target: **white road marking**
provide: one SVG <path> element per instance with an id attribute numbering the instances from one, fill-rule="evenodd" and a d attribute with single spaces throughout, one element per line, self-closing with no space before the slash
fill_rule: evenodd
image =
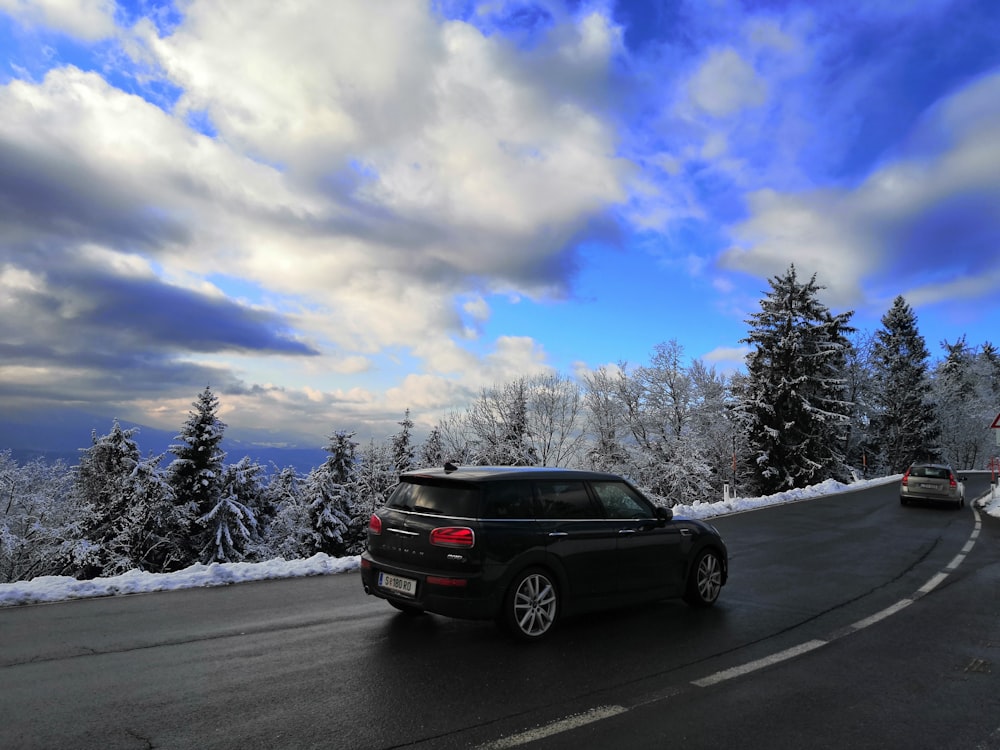
<path id="1" fill-rule="evenodd" d="M 480 746 L 480 750 L 503 750 L 516 747 L 560 733 L 567 731 L 626 712 L 627 708 L 620 706 L 600 706 L 587 711 L 549 724 L 496 740 L 490 743 Z"/>
<path id="2" fill-rule="evenodd" d="M 706 687 L 782 662 L 813 650 L 827 644 L 830 641 L 822 640 L 813 640 L 749 663 L 716 673 L 695 681 L 691 684 L 701 687 Z"/>
<path id="3" fill-rule="evenodd" d="M 867 618 L 865 618 L 855 623 L 850 626 L 850 631 L 855 632 L 878 622 L 898 612 L 913 603 L 914 599 L 903 599 L 887 608 Z"/>

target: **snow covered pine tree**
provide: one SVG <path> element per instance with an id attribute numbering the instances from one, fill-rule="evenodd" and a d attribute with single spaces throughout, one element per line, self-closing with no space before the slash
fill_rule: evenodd
<path id="1" fill-rule="evenodd" d="M 175 501 L 189 520 L 184 538 L 178 540 L 184 556 L 182 566 L 198 562 L 201 552 L 211 546 L 212 529 L 207 528 L 202 520 L 217 506 L 221 496 L 223 463 L 225 454 L 220 447 L 226 425 L 217 417 L 219 401 L 207 386 L 199 395 L 180 434 L 175 437 L 180 443 L 172 445 L 169 450 L 177 457 L 168 468 L 169 482 L 175 493 Z"/>
<path id="2" fill-rule="evenodd" d="M 747 357 L 747 373 L 740 411 L 747 433 L 755 492 L 764 495 L 818 483 L 830 478 L 845 479 L 847 473 L 842 452 L 851 408 L 845 397 L 845 362 L 850 343 L 845 334 L 854 331 L 847 324 L 853 312 L 834 315 L 819 300 L 815 274 L 807 283 L 801 283 L 792 264 L 784 275 L 770 279 L 771 290 L 761 302 L 761 311 L 751 315 L 749 336 L 742 340 L 753 348 Z"/>

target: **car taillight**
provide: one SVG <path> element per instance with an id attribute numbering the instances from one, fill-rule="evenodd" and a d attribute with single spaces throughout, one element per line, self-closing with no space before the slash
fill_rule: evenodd
<path id="1" fill-rule="evenodd" d="M 950 488 L 957 488 L 957 483 L 955 478 L 953 474 L 949 477 Z"/>
<path id="2" fill-rule="evenodd" d="M 435 546 L 454 548 L 470 548 L 474 546 L 475 540 L 475 535 L 473 529 L 466 527 L 440 527 L 431 530 L 429 539 L 431 544 Z"/>
<path id="3" fill-rule="evenodd" d="M 370 518 L 368 527 L 370 532 L 376 535 L 380 535 L 382 531 L 382 522 L 380 518 L 377 514 L 372 514 Z"/>
<path id="4" fill-rule="evenodd" d="M 909 473 L 910 473 L 909 469 L 907 469 L 907 470 L 904 474 L 901 482 L 903 486 L 906 486 L 908 482 Z"/>

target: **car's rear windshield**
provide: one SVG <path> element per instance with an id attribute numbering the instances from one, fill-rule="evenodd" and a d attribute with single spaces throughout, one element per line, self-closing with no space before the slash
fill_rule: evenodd
<path id="1" fill-rule="evenodd" d="M 391 495 L 387 504 L 391 508 L 431 514 L 465 518 L 473 518 L 478 515 L 480 491 L 475 485 L 446 484 L 429 481 L 417 481 L 407 480 L 400 483 Z"/>
<path id="2" fill-rule="evenodd" d="M 914 466 L 911 470 L 910 475 L 916 477 L 926 478 L 945 479 L 950 478 L 950 470 L 944 467 L 930 466 Z"/>

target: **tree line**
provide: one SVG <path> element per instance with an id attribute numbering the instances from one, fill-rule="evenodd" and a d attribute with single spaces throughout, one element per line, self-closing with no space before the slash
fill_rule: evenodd
<path id="1" fill-rule="evenodd" d="M 698 359 L 689 362 L 675 340 L 656 345 L 647 364 L 616 363 L 574 379 L 556 374 L 525 376 L 484 389 L 469 407 L 447 414 L 418 442 L 408 409 L 390 437 L 361 445 L 350 431 L 335 431 L 328 440 L 326 461 L 304 475 L 291 468 L 265 467 L 247 458 L 229 464 L 220 446 L 226 425 L 218 418 L 219 398 L 208 386 L 200 393 L 168 454 L 143 456 L 134 429 L 123 429 L 116 420 L 106 435 L 94 435 L 75 466 L 38 460 L 21 465 L 0 451 L 0 581 L 22 580 L 45 574 L 67 574 L 85 578 L 136 570 L 166 572 L 201 563 L 358 554 L 363 548 L 368 515 L 385 501 L 403 470 L 444 464 L 572 466 L 624 474 L 664 506 L 716 501 L 726 485 L 743 496 L 760 496 L 834 479 L 899 474 L 914 460 L 946 461 L 958 469 L 982 468 L 990 454 L 990 424 L 1000 404 L 1000 354 L 990 342 L 971 348 L 964 339 L 941 343 L 943 356 L 933 362 L 911 307 L 898 296 L 874 333 L 860 333 L 850 326 L 851 313 L 833 314 L 819 301 L 816 275 L 803 281 L 793 267 L 769 280 L 770 290 L 748 321 L 746 371 L 726 374 Z"/>

